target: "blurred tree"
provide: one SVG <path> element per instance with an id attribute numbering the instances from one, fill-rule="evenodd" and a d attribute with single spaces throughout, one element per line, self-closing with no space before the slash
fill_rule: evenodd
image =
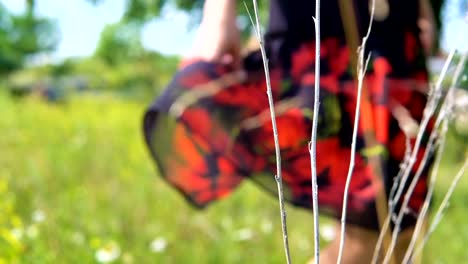
<path id="1" fill-rule="evenodd" d="M 170 5 L 178 9 L 192 13 L 192 17 L 196 20 L 200 19 L 201 12 L 204 0 L 126 0 L 126 9 L 124 16 L 124 20 L 138 21 L 143 23 L 156 17 L 160 16 L 164 6 Z M 253 10 L 251 0 L 245 0 L 247 1 L 238 1 L 239 19 L 245 36 L 249 35 L 251 28 L 251 24 L 244 6 L 244 2 L 247 4 L 249 10 Z M 434 10 L 438 32 L 440 32 L 442 25 L 444 4 L 451 1 L 449 0 L 430 0 Z M 259 0 L 259 4 L 262 18 L 266 18 L 268 2 L 267 0 Z M 460 10 L 466 10 L 466 6 L 468 5 L 468 0 L 461 0 L 457 2 L 460 6 Z M 111 0 L 86 0 L 92 3 L 97 4 L 107 1 L 113 1 Z M 436 48 L 439 47 L 439 43 L 436 43 Z M 196 23 L 191 23 L 191 25 L 196 25 Z"/>
<path id="2" fill-rule="evenodd" d="M 21 14 L 13 14 L 0 2 L 0 74 L 4 74 L 22 67 L 28 58 L 33 55 L 41 52 L 50 51 L 54 49 L 58 41 L 58 36 L 57 29 L 53 21 L 46 18 L 36 16 L 34 12 L 34 0 L 26 0 L 27 6 L 25 11 Z"/>
<path id="3" fill-rule="evenodd" d="M 101 33 L 100 39 L 96 49 L 94 55 L 109 64 L 114 65 L 123 62 L 135 60 L 145 54 L 145 50 L 141 42 L 141 28 L 138 22 L 119 22 L 118 23 L 107 25 Z"/>
<path id="4" fill-rule="evenodd" d="M 443 19 L 447 19 L 444 14 L 444 9 L 445 5 L 450 4 L 458 5 L 459 14 L 456 15 L 463 17 L 468 15 L 468 0 L 450 1 L 452 0 L 430 0 L 430 2 L 433 8 L 436 22 L 437 29 L 438 35 L 439 33 L 439 38 L 436 43 L 435 49 L 438 50 L 440 47 L 440 38 L 442 29 Z"/>
<path id="5" fill-rule="evenodd" d="M 203 5 L 204 0 L 126 0 L 126 6 L 124 16 L 124 20 L 130 20 L 142 22 L 145 22 L 154 18 L 160 15 L 163 8 L 166 4 L 171 4 L 177 8 L 186 11 L 191 11 L 200 10 Z M 112 1 L 110 0 L 86 0 L 94 4 L 99 4 L 106 1 Z"/>
<path id="6" fill-rule="evenodd" d="M 170 7 L 190 13 L 193 23 L 189 23 L 189 26 L 197 25 L 201 18 L 201 13 L 203 6 L 204 0 L 126 0 L 126 6 L 124 15 L 121 22 L 127 22 L 138 23 L 142 25 L 150 20 L 159 17 L 163 12 L 164 7 Z M 241 28 L 244 32 L 244 36 L 249 36 L 251 28 L 251 23 L 248 17 L 247 9 L 245 8 L 244 1 L 238 1 L 239 20 Z M 266 18 L 268 4 L 268 0 L 259 0 L 260 14 L 261 18 Z M 252 14 L 253 14 L 253 6 L 252 1 L 246 0 L 245 3 Z M 106 1 L 113 1 L 111 0 L 86 0 L 94 4 L 99 4 Z"/>

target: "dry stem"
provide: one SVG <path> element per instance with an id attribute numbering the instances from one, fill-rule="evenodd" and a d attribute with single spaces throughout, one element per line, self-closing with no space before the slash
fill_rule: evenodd
<path id="1" fill-rule="evenodd" d="M 277 184 L 278 192 L 278 196 L 280 209 L 282 229 L 283 236 L 283 240 L 287 264 L 291 263 L 291 260 L 289 247 L 286 216 L 286 212 L 284 203 L 283 190 L 282 180 L 281 157 L 275 113 L 270 78 L 269 74 L 268 59 L 266 55 L 265 47 L 260 25 L 258 13 L 257 1 L 253 0 L 253 3 L 256 23 L 253 24 L 255 30 L 256 36 L 259 42 L 264 66 L 265 75 L 267 87 L 267 92 L 270 111 L 275 147 L 276 157 L 277 175 L 275 175 L 275 179 Z M 252 17 L 249 12 L 250 19 L 252 20 Z"/>
<path id="2" fill-rule="evenodd" d="M 394 198 L 390 197 L 392 205 L 396 205 L 404 191 L 405 184 L 408 180 L 413 167 L 416 162 L 418 153 L 421 146 L 423 136 L 434 113 L 441 95 L 442 83 L 443 79 L 446 74 L 451 61 L 455 52 L 453 51 L 449 56 L 445 64 L 440 77 L 432 93 L 426 106 L 417 136 L 411 155 L 408 166 L 406 166 L 398 189 Z M 393 253 L 401 227 L 401 223 L 405 214 L 407 213 L 407 207 L 412 191 L 409 190 L 405 195 L 404 200 L 396 219 L 391 242 L 384 259 L 383 263 L 388 263 Z M 396 207 L 392 206 L 389 210 L 389 215 L 390 217 Z M 381 230 L 381 232 L 386 232 L 386 230 Z M 377 245 L 378 248 L 381 245 Z M 409 186 L 413 187 L 414 190 L 414 186 Z"/>
<path id="3" fill-rule="evenodd" d="M 314 224 L 314 253 L 315 263 L 319 263 L 320 248 L 319 231 L 319 218 L 318 195 L 317 177 L 316 164 L 316 147 L 317 129 L 319 109 L 320 81 L 320 46 L 321 42 L 320 29 L 320 0 L 316 0 L 314 21 L 315 29 L 315 76 L 314 102 L 313 113 L 311 140 L 309 144 L 309 151 L 311 159 L 311 170 L 312 192 L 312 201 Z"/>
<path id="4" fill-rule="evenodd" d="M 434 231 L 442 218 L 446 208 L 448 207 L 448 203 L 458 183 L 461 178 L 465 173 L 465 171 L 468 166 L 468 158 L 466 158 L 464 163 L 463 165 L 460 169 L 452 182 L 450 187 L 445 196 L 443 200 L 434 217 L 434 219 L 430 226 L 428 231 L 424 237 L 422 242 L 416 250 L 414 255 L 418 255 L 420 253 L 424 246 L 427 242 L 430 236 Z"/>
<path id="5" fill-rule="evenodd" d="M 342 262 L 345 241 L 346 223 L 346 216 L 348 200 L 348 195 L 353 172 L 355 163 L 356 142 L 357 136 L 360 113 L 360 108 L 362 93 L 363 83 L 365 74 L 370 57 L 370 54 L 364 65 L 364 59 L 365 49 L 366 43 L 371 31 L 373 18 L 375 10 L 375 0 L 371 0 L 371 12 L 370 21 L 367 33 L 365 37 L 363 38 L 361 47 L 359 49 L 357 66 L 358 78 L 358 89 L 353 129 L 353 134 L 352 138 L 350 159 L 348 171 L 345 186 L 343 199 L 343 203 L 341 219 L 341 226 L 340 239 L 339 252 L 337 260 L 338 264 Z"/>
<path id="6" fill-rule="evenodd" d="M 412 257 L 412 252 L 423 225 L 433 193 L 439 166 L 444 151 L 446 135 L 448 128 L 448 123 L 451 118 L 451 115 L 453 111 L 454 103 L 454 96 L 455 90 L 462 73 L 467 57 L 467 52 L 462 57 L 458 64 L 453 77 L 451 85 L 448 91 L 441 110 L 436 121 L 435 130 L 441 122 L 442 126 L 439 142 L 439 146 L 435 163 L 431 173 L 431 178 L 428 192 L 422 209 L 418 217 L 414 233 L 410 244 L 405 255 L 405 260 L 410 261 Z M 432 133 L 429 143 L 431 144 L 430 148 L 432 148 L 432 142 L 436 140 L 436 133 Z M 419 177 L 419 174 L 415 176 Z"/>

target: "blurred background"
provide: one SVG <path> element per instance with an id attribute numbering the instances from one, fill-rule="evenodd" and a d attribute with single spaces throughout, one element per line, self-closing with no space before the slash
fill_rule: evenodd
<path id="1" fill-rule="evenodd" d="M 278 206 L 276 200 L 247 182 L 231 197 L 215 204 L 203 212 L 196 211 L 160 179 L 143 144 L 140 123 L 145 108 L 171 78 L 181 57 L 188 49 L 195 34 L 203 1 L 174 0 L 0 0 L 0 263 L 284 263 Z M 468 181 L 465 177 L 458 186 L 446 214 L 425 250 L 425 263 L 468 263 L 468 223 Z M 468 52 L 467 24 L 464 20 L 467 2 L 463 0 L 432 0 L 439 22 L 439 51 L 429 63 L 435 79 L 447 52 L 455 48 Z M 466 158 L 468 125 L 455 123 L 451 128 L 436 191 L 434 207 L 438 205 L 460 165 Z M 313 246 L 312 217 L 310 213 L 288 206 L 290 240 L 294 263 L 304 263 L 312 256 Z M 324 244 L 334 236 L 327 219 L 322 218 L 322 238 Z M 249 21 L 242 10 L 238 20 L 247 39 L 249 35 Z M 464 76 L 459 88 L 468 89 L 466 66 Z M 262 14 L 266 15 L 267 1 L 262 2 Z"/>

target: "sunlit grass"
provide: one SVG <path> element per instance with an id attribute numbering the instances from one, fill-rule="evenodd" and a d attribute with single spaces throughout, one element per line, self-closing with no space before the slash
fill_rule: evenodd
<path id="1" fill-rule="evenodd" d="M 284 263 L 279 212 L 275 197 L 266 194 L 249 183 L 244 184 L 230 198 L 217 203 L 202 212 L 193 209 L 172 189 L 158 177 L 143 144 L 139 123 L 146 103 L 125 101 L 111 96 L 87 96 L 73 97 L 68 103 L 56 105 L 45 103 L 33 98 L 13 99 L 0 91 L 0 263 L 88 263 L 115 259 L 117 263 Z M 426 250 L 426 263 L 461 263 L 468 260 L 468 253 L 465 249 L 468 239 L 468 191 L 468 181 L 465 177 L 455 192 L 453 202 Z M 305 263 L 313 254 L 312 216 L 307 211 L 288 207 L 288 222 L 293 263 Z M 454 175 L 456 166 L 451 155 L 446 161 L 436 197 L 439 201 Z"/>

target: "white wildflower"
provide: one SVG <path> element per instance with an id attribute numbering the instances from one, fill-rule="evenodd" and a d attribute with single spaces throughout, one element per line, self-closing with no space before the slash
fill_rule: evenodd
<path id="1" fill-rule="evenodd" d="M 45 213 L 41 210 L 35 210 L 32 215 L 32 218 L 33 222 L 38 223 L 40 223 L 44 221 L 45 219 Z"/>
<path id="2" fill-rule="evenodd" d="M 251 229 L 247 228 L 243 228 L 245 229 L 241 229 L 236 232 L 236 240 L 239 241 L 244 241 L 251 240 L 253 237 L 254 233 Z"/>
<path id="3" fill-rule="evenodd" d="M 159 253 L 164 251 L 167 247 L 167 240 L 163 237 L 159 237 L 155 239 L 150 243 L 150 249 L 152 252 Z"/>
<path id="4" fill-rule="evenodd" d="M 100 263 L 108 263 L 112 262 L 116 260 L 120 257 L 121 252 L 119 247 L 117 243 L 113 242 L 112 242 L 97 250 L 95 256 L 96 260 Z"/>
<path id="5" fill-rule="evenodd" d="M 323 225 L 322 225 L 320 229 L 320 234 L 325 241 L 329 241 L 333 240 L 336 236 L 336 232 L 335 228 L 331 225 L 327 224 Z"/>

